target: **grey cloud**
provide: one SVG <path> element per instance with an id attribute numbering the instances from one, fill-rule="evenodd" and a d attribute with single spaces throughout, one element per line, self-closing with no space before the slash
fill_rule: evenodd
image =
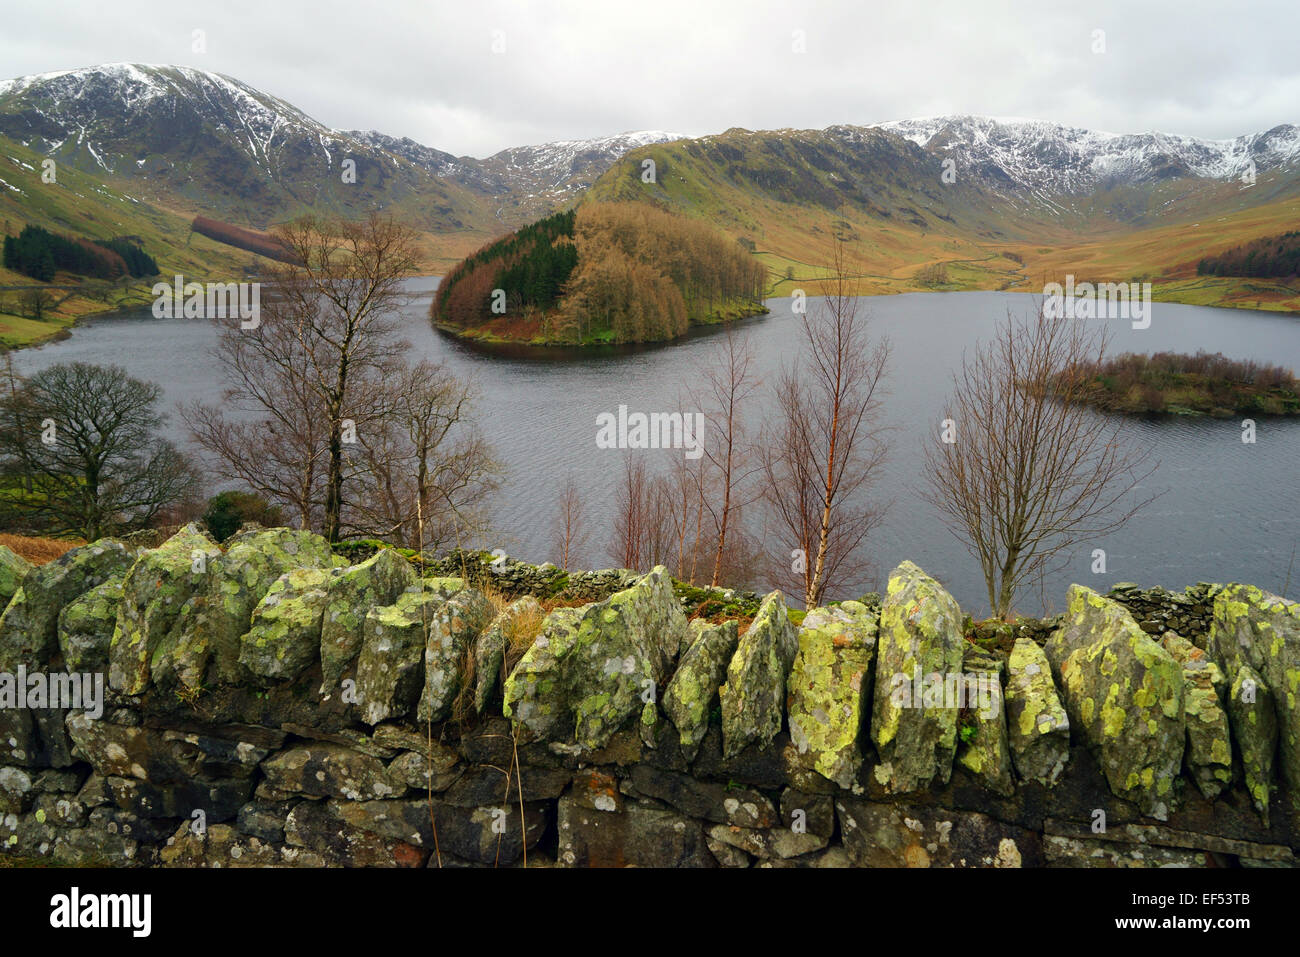
<path id="1" fill-rule="evenodd" d="M 66 69 L 106 62 L 180 63 L 228 74 L 285 99 L 336 128 L 373 128 L 459 154 L 483 156 L 509 146 L 649 128 L 701 134 L 738 126 L 751 128 L 820 127 L 949 112 L 1026 116 L 1120 132 L 1156 129 L 1220 139 L 1299 120 L 1300 62 L 1293 54 L 1300 13 L 1292 2 L 1141 4 L 1105 1 L 1061 9 L 1039 2 L 817 3 L 657 0 L 653 3 L 519 2 L 270 3 L 131 0 L 26 4 L 2 0 L 0 58 L 6 76 Z M 191 52 L 192 30 L 206 31 L 207 53 Z M 1092 53 L 1093 30 L 1105 30 L 1106 53 Z M 506 52 L 492 53 L 493 31 L 503 31 Z M 791 51 L 795 30 L 803 31 L 807 53 Z"/>

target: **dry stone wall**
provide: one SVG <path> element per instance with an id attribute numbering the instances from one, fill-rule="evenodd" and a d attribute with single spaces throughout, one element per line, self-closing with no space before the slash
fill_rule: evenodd
<path id="1" fill-rule="evenodd" d="M 1062 616 L 1003 627 L 973 627 L 944 588 L 909 561 L 894 569 L 884 598 L 839 603 L 793 619 L 782 596 L 682 588 L 662 570 L 577 573 L 455 556 L 421 567 L 391 549 L 343 558 L 315 535 L 287 529 L 246 529 L 222 546 L 190 526 L 153 550 L 100 540 L 37 569 L 0 554 L 0 583 L 10 596 L 0 624 L 0 852 L 20 859 L 117 866 L 620 866 L 664 867 L 1035 866 L 1293 866 L 1300 841 L 1295 804 L 1300 784 L 1300 606 L 1248 585 L 1200 586 L 1180 595 L 1121 586 L 1107 596 L 1073 585 Z"/>

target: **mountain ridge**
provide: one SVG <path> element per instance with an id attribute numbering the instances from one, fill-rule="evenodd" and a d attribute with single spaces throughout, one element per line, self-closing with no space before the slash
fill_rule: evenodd
<path id="1" fill-rule="evenodd" d="M 582 191 L 629 150 L 679 140 L 710 141 L 735 133 L 805 136 L 816 133 L 839 138 L 850 148 L 870 129 L 895 136 L 940 159 L 952 158 L 987 185 L 1077 195 L 1109 187 L 1184 177 L 1220 180 L 1239 178 L 1254 163 L 1254 173 L 1300 168 L 1300 126 L 1282 122 L 1271 129 L 1218 140 L 1158 131 L 1115 133 L 1038 119 L 971 114 L 944 114 L 864 124 L 833 124 L 822 129 L 732 130 L 696 137 L 656 129 L 509 147 L 483 158 L 460 156 L 405 136 L 397 137 L 375 130 L 344 130 L 327 126 L 285 100 L 224 74 L 177 65 L 114 63 L 0 80 L 0 133 L 48 154 L 64 149 L 72 135 L 99 167 L 110 173 L 133 174 L 120 163 L 121 136 L 110 136 L 100 111 L 118 101 L 116 124 L 131 127 L 134 114 L 160 100 L 182 98 L 207 102 L 230 115 L 211 119 L 215 130 L 244 135 L 238 144 L 264 173 L 276 174 L 272 147 L 294 136 L 320 155 L 329 170 L 339 152 L 380 161 L 389 156 L 415 169 L 493 198 L 512 193 L 555 205 Z M 135 157 L 136 166 L 146 166 L 148 157 Z"/>
<path id="2" fill-rule="evenodd" d="M 305 212 L 354 218 L 375 210 L 394 212 L 421 232 L 421 267 L 439 274 L 502 234 L 579 203 L 604 199 L 647 201 L 697 215 L 765 258 L 778 295 L 788 279 L 802 280 L 832 234 L 855 239 L 871 267 L 864 291 L 893 292 L 924 288 L 1019 288 L 1041 273 L 1103 271 L 1107 275 L 1189 276 L 1199 258 L 1294 226 L 1300 187 L 1300 127 L 1288 123 L 1218 141 L 1162 132 L 1114 133 L 1025 118 L 955 114 L 808 130 L 749 131 L 739 127 L 695 138 L 655 129 L 507 148 L 479 160 L 373 130 L 335 130 L 284 100 L 232 77 L 184 66 L 119 63 L 0 80 L 0 160 L 7 155 L 0 207 L 7 220 L 96 235 L 143 231 L 125 209 L 146 210 L 159 236 L 184 236 L 195 214 L 263 230 Z M 41 156 L 90 177 L 71 207 L 40 187 Z M 1252 301 L 1300 307 L 1295 291 L 1251 288 Z M 934 287 L 917 279 L 929 265 L 946 266 L 951 280 Z M 188 250 L 160 248 L 161 268 L 183 258 L 193 268 Z M 1222 305 L 1223 285 L 1188 293 Z M 655 181 L 642 181 L 646 159 L 657 160 Z M 344 177 L 344 160 L 355 161 L 354 182 Z"/>

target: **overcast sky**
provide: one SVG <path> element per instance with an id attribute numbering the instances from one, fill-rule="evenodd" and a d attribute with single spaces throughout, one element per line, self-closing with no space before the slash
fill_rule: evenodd
<path id="1" fill-rule="evenodd" d="M 947 113 L 1025 116 L 1115 132 L 1166 131 L 1220 139 L 1300 121 L 1299 3 L 1277 2 L 994 2 L 990 0 L 926 3 L 915 0 L 816 2 L 685 0 L 577 0 L 348 2 L 133 0 L 79 2 L 0 0 L 0 77 L 123 61 L 188 65 L 227 74 L 282 98 L 336 129 L 376 129 L 462 155 L 484 156 L 509 146 L 651 129 L 699 135 L 738 126 L 752 129 L 811 128 Z M 195 30 L 204 30 L 206 53 L 192 50 Z"/>

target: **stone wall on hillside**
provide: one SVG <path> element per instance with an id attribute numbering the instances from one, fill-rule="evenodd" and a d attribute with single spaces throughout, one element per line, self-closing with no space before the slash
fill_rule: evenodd
<path id="1" fill-rule="evenodd" d="M 1247 585 L 1203 586 L 1180 595 L 1120 586 L 1108 596 L 1072 585 L 1066 611 L 1054 620 L 972 630 L 945 589 L 909 561 L 894 570 L 882 600 L 840 602 L 793 621 L 782 596 L 681 589 L 662 570 L 577 573 L 512 564 L 473 573 L 461 555 L 419 570 L 394 549 L 343 558 L 314 534 L 286 529 L 247 529 L 221 546 L 189 526 L 155 549 L 138 550 L 104 539 L 34 569 L 0 555 L 0 584 L 13 590 L 0 622 L 0 852 L 18 859 L 115 866 L 1163 866 L 1294 866 L 1300 845 L 1300 707 L 1300 606 Z M 692 620 L 682 608 L 723 613 Z"/>

